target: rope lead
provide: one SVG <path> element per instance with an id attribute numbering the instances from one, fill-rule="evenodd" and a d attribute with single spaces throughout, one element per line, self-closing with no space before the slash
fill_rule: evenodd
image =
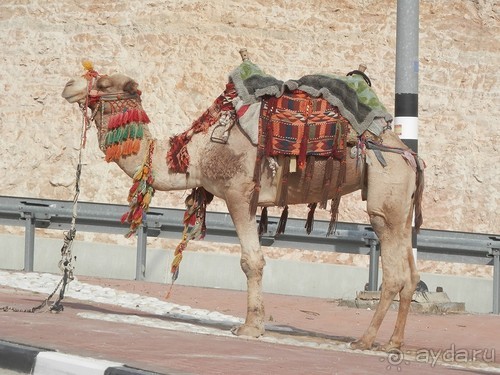
<path id="1" fill-rule="evenodd" d="M 23 309 L 10 306 L 2 306 L 0 310 L 7 311 L 34 313 L 44 308 L 56 293 L 59 289 L 59 294 L 57 300 L 50 306 L 49 311 L 59 313 L 65 309 L 61 303 L 68 285 L 74 278 L 74 267 L 72 263 L 77 258 L 72 255 L 72 247 L 73 241 L 76 235 L 76 225 L 78 201 L 80 190 L 80 180 L 82 168 L 82 151 L 85 147 L 86 139 L 86 131 L 88 127 L 88 118 L 84 112 L 80 147 L 79 149 L 78 162 L 76 170 L 75 191 L 73 202 L 72 218 L 70 230 L 64 233 L 64 242 L 61 251 L 61 259 L 58 264 L 63 274 L 61 279 L 53 291 L 48 297 L 37 306 L 27 309 Z"/>

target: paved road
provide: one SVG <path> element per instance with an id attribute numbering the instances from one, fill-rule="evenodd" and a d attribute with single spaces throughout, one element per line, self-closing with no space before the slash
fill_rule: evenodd
<path id="1" fill-rule="evenodd" d="M 230 317 L 243 317 L 246 309 L 246 297 L 245 292 L 175 286 L 169 302 L 179 304 L 165 316 L 164 312 L 144 309 L 148 304 L 163 303 L 167 287 L 163 284 L 90 278 L 81 278 L 85 285 L 106 287 L 102 291 L 110 295 L 124 296 L 134 301 L 128 306 L 113 304 L 103 296 L 97 297 L 90 295 L 88 300 L 67 297 L 64 302 L 65 309 L 61 314 L 45 313 L 34 314 L 7 312 L 0 313 L 0 339 L 56 350 L 65 353 L 117 362 L 145 370 L 168 374 L 358 374 L 389 373 L 420 374 L 424 373 L 445 374 L 467 371 L 490 373 L 500 373 L 500 316 L 461 314 L 453 315 L 422 315 L 411 313 L 407 327 L 406 342 L 402 357 L 390 357 L 378 351 L 361 352 L 347 349 L 347 342 L 361 335 L 371 319 L 372 311 L 341 307 L 334 301 L 324 299 L 275 295 L 265 295 L 267 325 L 271 328 L 262 339 L 236 338 L 229 333 L 229 327 L 234 323 Z M 0 303 L 21 307 L 31 307 L 41 301 L 46 295 L 31 291 L 4 286 L 0 290 Z M 390 310 L 377 338 L 382 344 L 391 336 L 396 314 Z M 213 310 L 228 316 L 218 323 L 202 322 Z M 193 318 L 189 308 L 183 306 L 190 306 L 202 312 L 199 319 Z M 438 353 L 442 356 L 435 364 L 433 359 Z M 448 353 L 456 359 L 443 357 Z"/>

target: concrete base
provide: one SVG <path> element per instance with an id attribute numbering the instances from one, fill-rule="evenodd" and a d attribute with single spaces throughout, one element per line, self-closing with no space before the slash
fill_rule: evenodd
<path id="1" fill-rule="evenodd" d="M 305 262 L 281 259 L 267 259 L 264 271 L 263 290 L 268 293 L 326 298 L 331 299 L 352 300 L 368 281 L 368 268 L 343 265 Z M 246 290 L 246 279 L 240 267 L 240 255 L 186 251 L 180 269 L 179 277 L 176 283 L 182 285 L 240 290 Z M 73 254 L 77 256 L 75 276 L 81 275 L 122 279 L 135 279 L 136 247 L 90 242 L 74 241 Z M 421 278 L 431 290 L 441 287 L 446 291 L 452 301 L 464 302 L 468 312 L 492 313 L 493 279 L 422 273 Z M 39 272 L 60 273 L 57 266 L 63 239 L 50 239 L 37 236 L 35 243 L 34 271 Z M 173 249 L 169 250 L 148 248 L 146 263 L 146 281 L 157 282 L 170 282 L 170 264 L 173 257 Z M 0 235 L 0 269 L 23 270 L 24 236 Z"/>
<path id="2" fill-rule="evenodd" d="M 449 313 L 461 313 L 465 312 L 465 302 L 452 302 L 446 292 L 417 292 L 414 293 L 410 307 L 410 311 L 422 313 L 434 313 L 438 314 Z M 360 291 L 354 300 L 344 300 L 339 303 L 340 305 L 344 306 L 367 309 L 367 308 L 374 309 L 378 306 L 381 292 L 379 291 Z M 396 310 L 399 308 L 399 295 L 397 295 L 391 305 L 391 309 Z"/>

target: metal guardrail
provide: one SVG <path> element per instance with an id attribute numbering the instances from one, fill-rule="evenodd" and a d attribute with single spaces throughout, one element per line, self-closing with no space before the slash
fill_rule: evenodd
<path id="1" fill-rule="evenodd" d="M 261 237 L 262 246 L 267 246 L 349 253 L 365 254 L 370 256 L 368 290 L 378 290 L 378 269 L 380 252 L 378 239 L 370 226 L 365 224 L 339 222 L 332 237 L 326 237 L 329 221 L 316 220 L 310 236 L 305 233 L 305 220 L 288 218 L 286 233 L 276 236 L 276 230 L 279 219 L 275 217 L 269 217 L 268 232 Z M 493 291 L 493 313 L 500 314 L 500 236 L 494 235 L 422 229 L 417 238 L 418 258 L 463 263 L 487 264 L 494 266 Z M 24 271 L 33 271 L 35 228 L 66 230 L 70 228 L 73 207 L 72 202 L 55 200 L 0 196 L 0 225 L 25 226 L 25 246 Z M 148 236 L 153 237 L 179 238 L 183 228 L 182 221 L 185 210 L 151 207 L 144 224 L 138 231 L 137 240 L 136 279 L 144 279 L 146 270 L 146 242 Z M 121 223 L 120 218 L 129 209 L 125 205 L 79 202 L 77 214 L 77 231 L 117 234 L 126 234 L 129 226 Z M 226 213 L 207 212 L 207 233 L 205 240 L 213 242 L 239 243 L 230 215 Z"/>

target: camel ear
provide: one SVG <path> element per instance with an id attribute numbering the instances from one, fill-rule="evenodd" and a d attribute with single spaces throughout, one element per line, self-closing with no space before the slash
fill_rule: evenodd
<path id="1" fill-rule="evenodd" d="M 133 80 L 129 80 L 125 85 L 123 89 L 126 92 L 133 94 L 137 93 L 138 89 L 138 83 Z"/>

